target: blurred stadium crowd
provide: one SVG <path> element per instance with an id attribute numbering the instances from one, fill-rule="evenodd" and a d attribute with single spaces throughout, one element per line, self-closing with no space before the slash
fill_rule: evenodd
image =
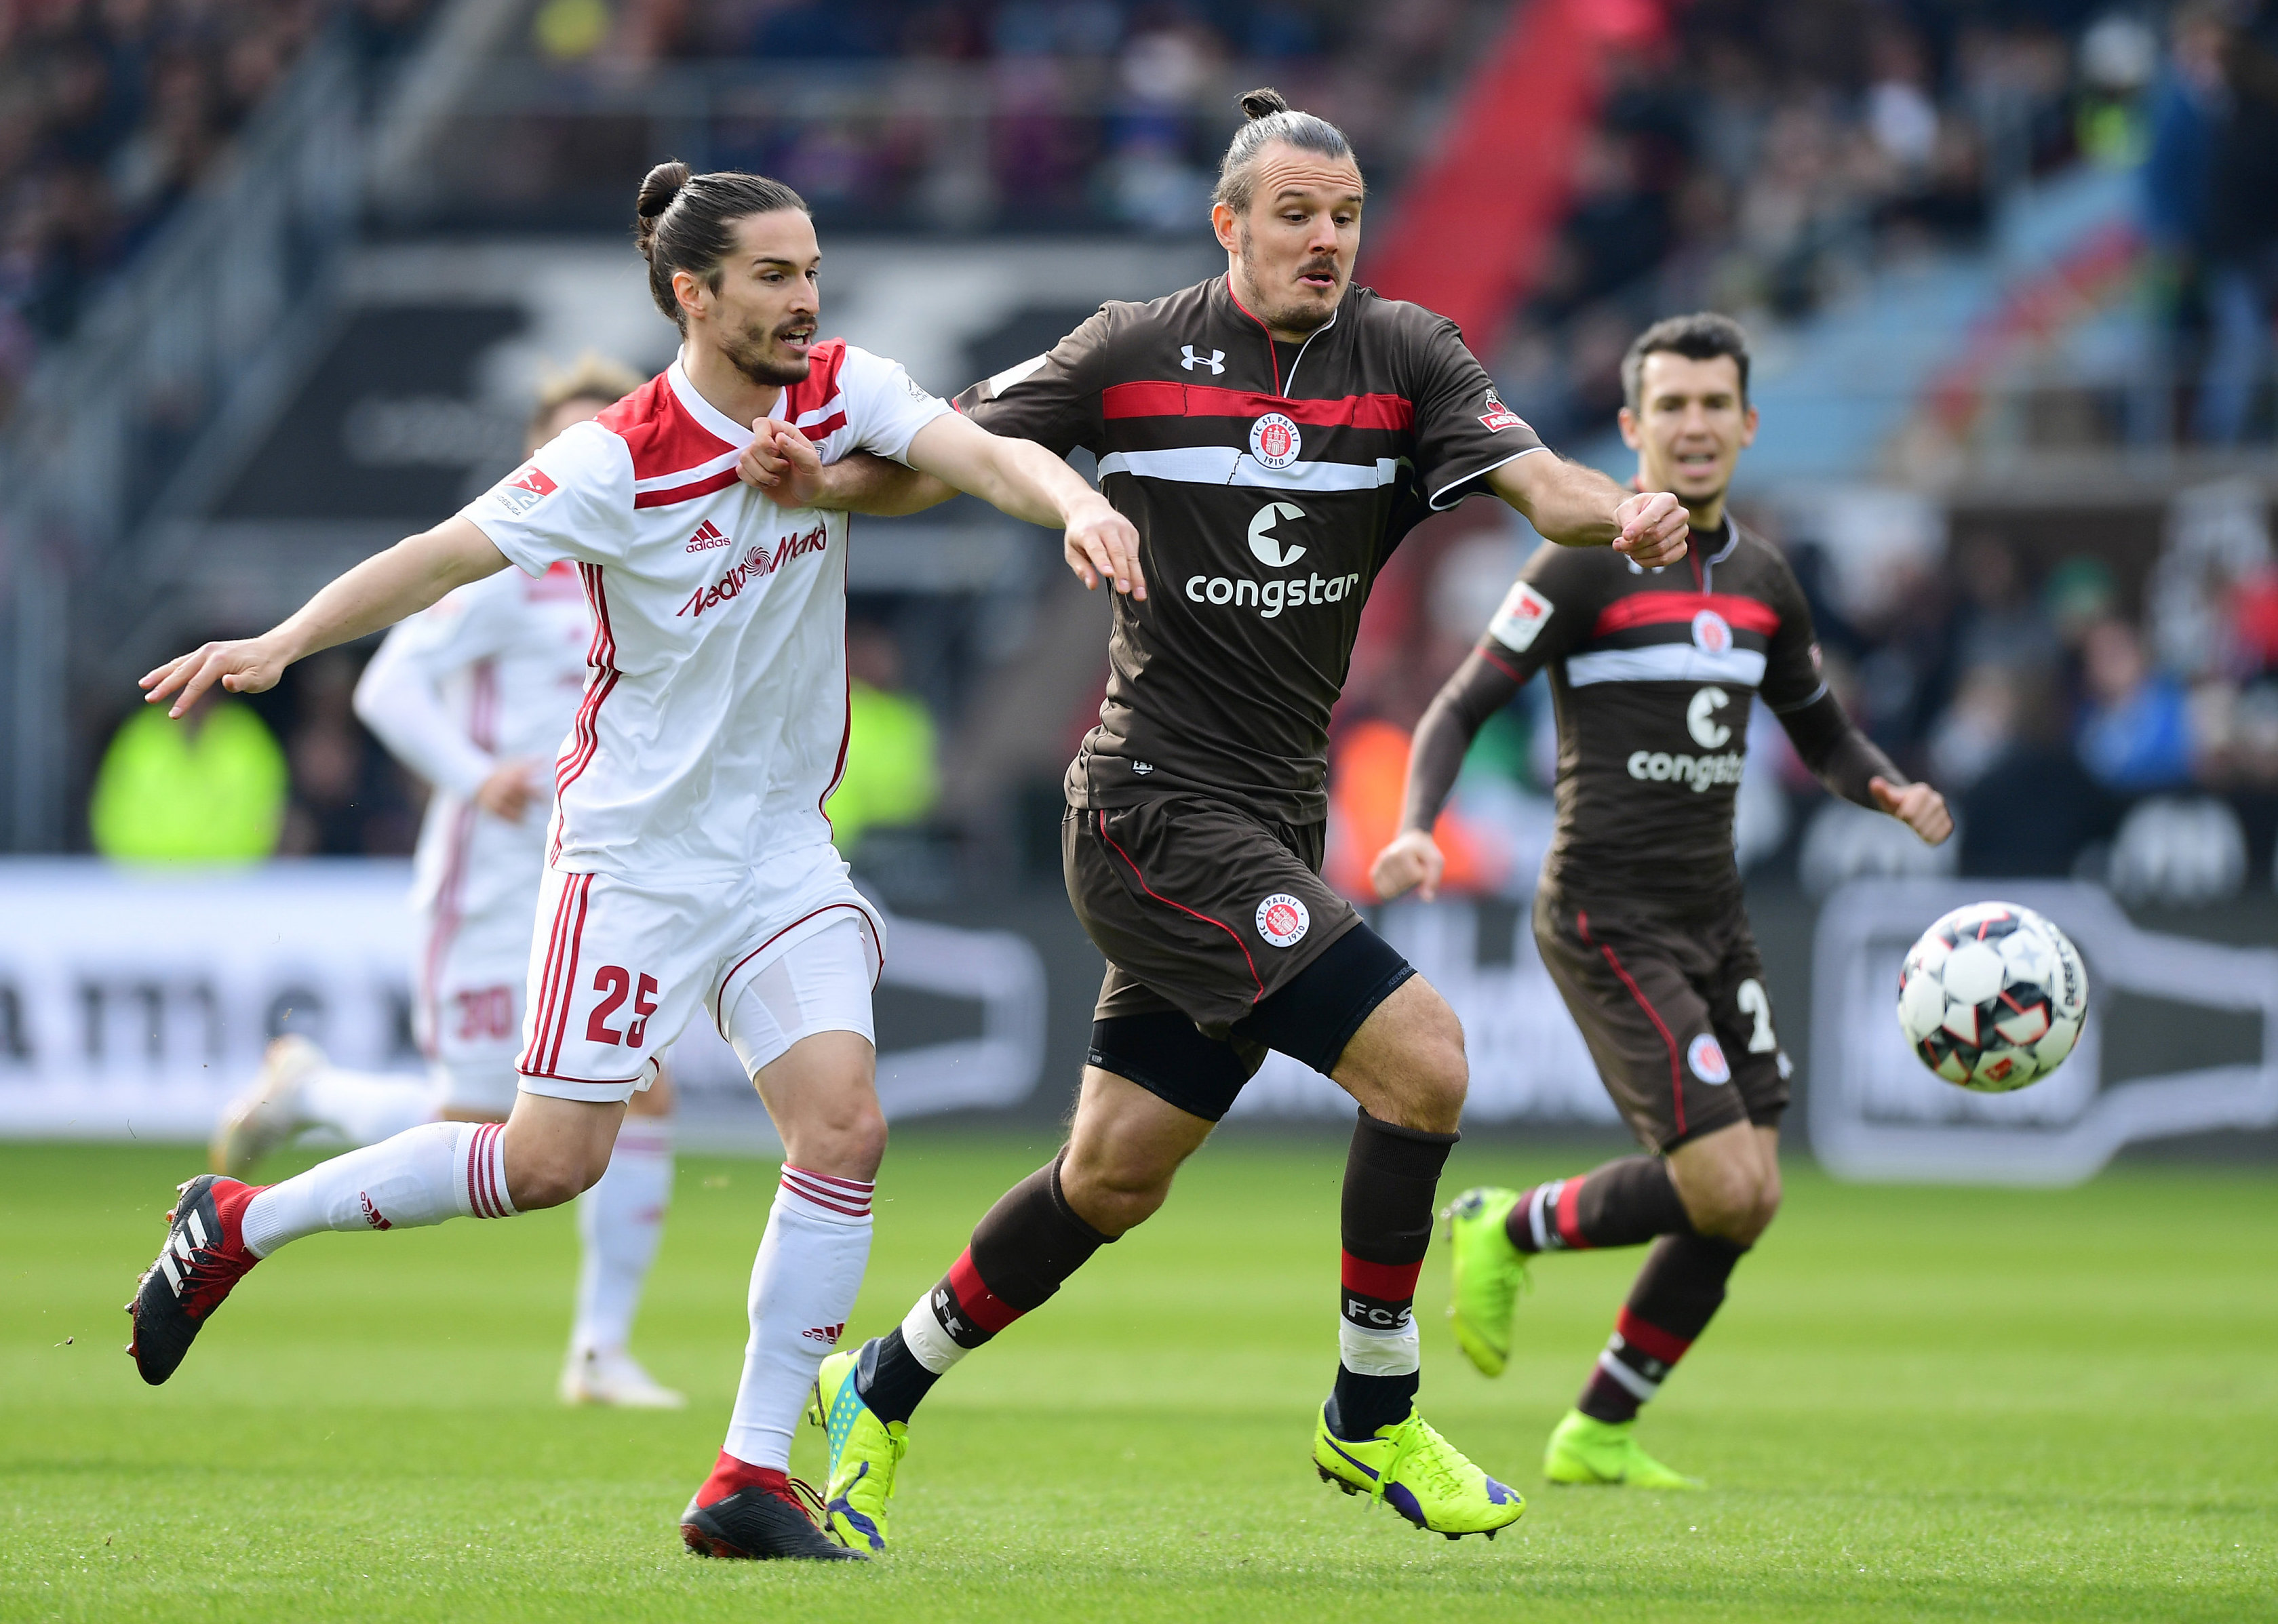
<path id="1" fill-rule="evenodd" d="M 343 29 L 364 60 L 378 63 L 400 54 L 415 36 L 432 0 L 8 0 L 0 5 L 0 418 L 43 345 L 68 338 L 109 274 L 132 260 L 221 158 L 228 142 L 324 27 Z"/>
<path id="2" fill-rule="evenodd" d="M 1349 130 L 1379 179 L 1395 177 L 1418 134 L 1415 116 L 1443 73 L 1450 46 L 1500 9 L 1467 0 L 540 0 L 530 20 L 531 57 L 490 106 L 468 111 L 485 129 L 483 151 L 508 151 L 514 162 L 449 170 L 439 184 L 460 199 L 454 217 L 585 214 L 619 207 L 615 196 L 589 190 L 595 166 L 670 129 L 674 148 L 702 166 L 748 168 L 784 178 L 812 202 L 821 223 L 906 230 L 1189 232 L 1205 206 L 1232 95 L 1264 77 Z"/>
<path id="3" fill-rule="evenodd" d="M 1982 251 L 2006 197 L 2083 165 L 2132 172 L 2140 202 L 2127 285 L 2164 347 L 2128 432 L 2185 446 L 2267 443 L 2278 240 L 2278 4 L 2221 0 L 2116 9 L 2098 0 L 1610 0 L 1605 88 L 1552 249 L 1489 362 L 1513 406 L 1567 449 L 1603 435 L 1619 402 L 1618 356 L 1640 325 L 1677 309 L 1729 309 L 1777 348 L 1907 256 Z M 1198 234 L 1233 91 L 1267 80 L 1350 132 L 1387 202 L 1444 126 L 1467 63 L 1511 13 L 1484 0 L 533 0 L 481 93 L 459 109 L 414 229 L 617 230 L 627 177 L 661 153 L 779 174 L 808 196 L 827 232 Z M 1896 759 L 1958 797 L 1964 873 L 2098 875 L 2182 900 L 2269 878 L 2278 815 L 2278 576 L 2264 487 L 2217 485 L 2173 497 L 2156 545 L 2068 545 L 1978 513 L 1860 584 L 1774 494 L 1745 490 L 1743 515 L 1792 547 L 1843 697 Z M 403 53 L 432 0 L 8 0 L 0 17 L 0 389 L 153 233 L 308 41 L 340 27 L 370 64 Z M 1395 798 L 1405 736 L 1524 553 L 1504 517 L 1476 504 L 1395 558 L 1368 614 L 1337 736 L 1340 875 L 1353 886 Z M 225 731 L 252 847 L 290 853 L 408 850 L 418 792 L 364 736 L 348 705 L 359 656 L 345 652 L 240 712 L 261 726 Z M 975 682 L 908 690 L 888 616 L 853 639 L 865 705 L 842 822 L 954 845 L 973 836 L 936 799 Z M 1509 886 L 1547 812 L 1548 716 L 1540 684 L 1481 738 L 1467 781 L 1479 887 Z M 1812 881 L 1900 860 L 1846 823 L 1760 724 L 1743 855 Z M 121 804 L 185 808 L 188 766 L 134 720 L 96 775 L 88 824 L 97 847 L 120 850 Z M 1097 690 L 1045 704 L 1071 750 Z M 1041 877 L 1051 842 L 1013 841 Z M 1050 803 L 1044 779 L 1005 794 Z"/>
<path id="4" fill-rule="evenodd" d="M 2141 291 L 2173 338 L 2172 362 L 2200 387 L 2176 420 L 2164 408 L 2137 413 L 2138 435 L 2175 428 L 2213 443 L 2235 443 L 2248 425 L 2278 284 L 2278 10 L 2260 0 L 2197 0 L 2167 8 L 2051 0 L 1876 4 L 1871 0 L 1700 0 L 1612 55 L 1609 97 L 1574 177 L 1575 201 L 1553 258 L 1494 367 L 1514 406 L 1554 439 L 1590 431 L 1619 405 L 1618 358 L 1636 330 L 1668 311 L 1714 307 L 1757 324 L 1802 317 L 1860 287 L 1874 268 L 1913 254 L 1981 243 L 1999 199 L 2074 164 L 2141 167 L 2143 235 L 2150 248 Z"/>

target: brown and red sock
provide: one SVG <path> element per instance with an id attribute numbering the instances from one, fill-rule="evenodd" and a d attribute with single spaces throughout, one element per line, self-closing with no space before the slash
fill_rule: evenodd
<path id="1" fill-rule="evenodd" d="M 1420 1378 L 1420 1345 L 1412 1314 L 1412 1298 L 1432 1232 L 1439 1178 L 1458 1135 L 1406 1128 L 1379 1121 L 1363 1111 L 1358 1117 L 1348 1157 L 1341 1213 L 1340 1365 L 1327 1413 L 1331 1430 L 1346 1439 L 1368 1439 L 1380 1427 L 1403 1421 L 1411 1408 Z"/>
<path id="2" fill-rule="evenodd" d="M 1692 1227 L 1664 1159 L 1640 1154 L 1611 1162 L 1586 1175 L 1545 1183 L 1524 1193 L 1505 1220 L 1506 1236 L 1522 1254 L 1641 1245 L 1662 1235 L 1688 1232 Z"/>
<path id="3" fill-rule="evenodd" d="M 1576 1404 L 1583 1414 L 1616 1424 L 1633 1419 L 1712 1319 L 1724 1298 L 1727 1279 L 1747 1248 L 1723 1239 L 1690 1233 L 1666 1235 L 1655 1246 L 1617 1320 L 1616 1329 Z"/>
<path id="4" fill-rule="evenodd" d="M 934 1383 L 961 1357 L 1050 1299 L 1101 1245 L 1112 1241 L 1079 1217 L 1066 1201 L 1059 1180 L 1065 1151 L 1000 1198 L 976 1226 L 969 1244 L 940 1282 L 913 1308 L 898 1328 L 863 1348 L 853 1380 L 865 1404 L 883 1422 L 906 1422 Z"/>

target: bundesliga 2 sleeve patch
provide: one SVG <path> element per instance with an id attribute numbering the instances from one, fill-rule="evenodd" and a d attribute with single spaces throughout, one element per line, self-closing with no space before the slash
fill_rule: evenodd
<path id="1" fill-rule="evenodd" d="M 1516 582 L 1488 626 L 1488 633 L 1505 646 L 1522 653 L 1529 648 L 1555 609 L 1550 600 L 1526 581 Z"/>
<path id="2" fill-rule="evenodd" d="M 518 517 L 527 513 L 539 503 L 558 489 L 557 483 L 533 463 L 525 466 L 516 474 L 495 488 L 494 493 L 500 503 L 510 515 Z"/>

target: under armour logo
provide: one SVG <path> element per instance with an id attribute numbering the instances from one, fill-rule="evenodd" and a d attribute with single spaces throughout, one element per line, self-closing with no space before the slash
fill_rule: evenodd
<path id="1" fill-rule="evenodd" d="M 1185 370 L 1192 370 L 1200 366 L 1206 366 L 1214 376 L 1225 372 L 1223 350 L 1213 349 L 1207 357 L 1198 355 L 1191 343 L 1181 347 L 1182 360 L 1181 364 Z"/>

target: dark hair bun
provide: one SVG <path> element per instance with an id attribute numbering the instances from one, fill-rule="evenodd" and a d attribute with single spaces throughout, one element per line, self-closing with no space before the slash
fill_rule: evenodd
<path id="1" fill-rule="evenodd" d="M 637 221 L 636 245 L 646 255 L 654 237 L 656 221 L 667 211 L 692 176 L 686 164 L 675 161 L 658 164 L 650 171 L 638 189 L 636 204 Z"/>
<path id="2" fill-rule="evenodd" d="M 1238 100 L 1238 105 L 1247 119 L 1253 121 L 1290 111 L 1288 102 L 1278 91 L 1269 87 L 1261 87 L 1243 94 Z"/>

